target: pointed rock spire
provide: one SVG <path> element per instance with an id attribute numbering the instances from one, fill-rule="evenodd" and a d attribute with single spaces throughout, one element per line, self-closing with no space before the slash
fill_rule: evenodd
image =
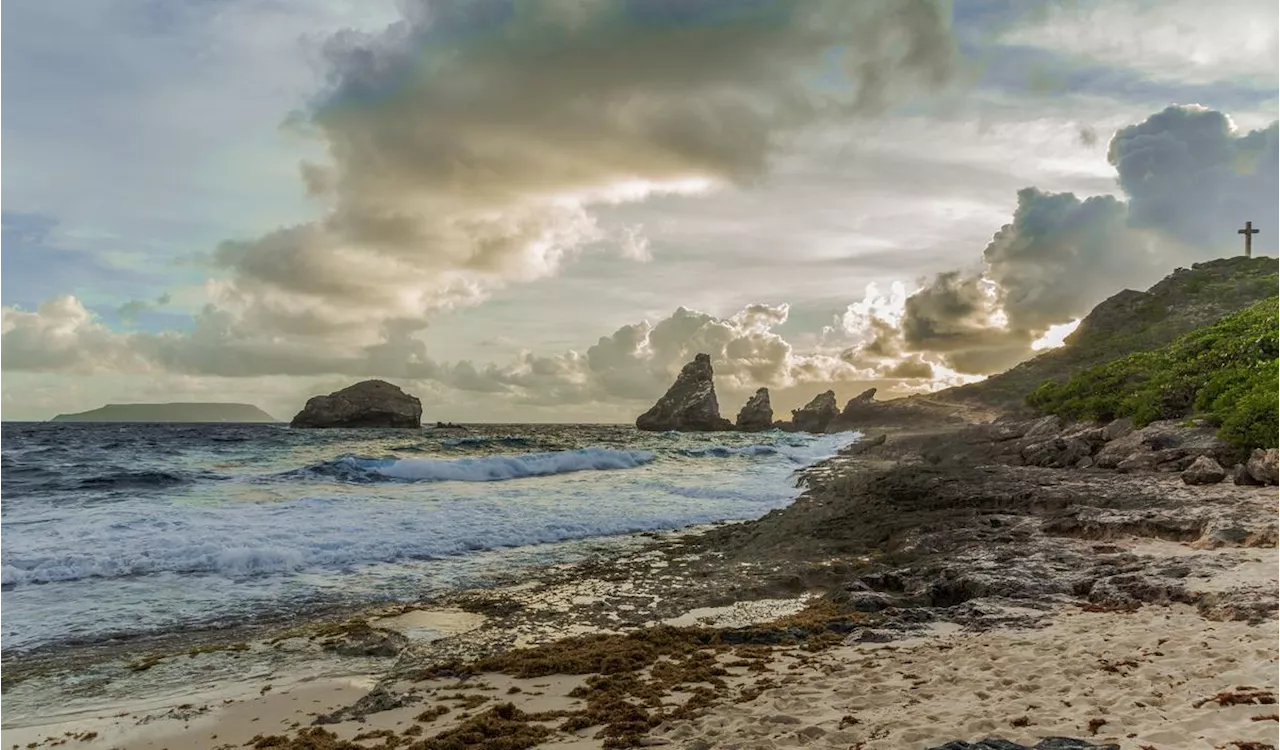
<path id="1" fill-rule="evenodd" d="M 713 381 L 713 372 L 709 355 L 700 352 L 693 361 L 685 365 L 674 383 L 655 405 L 635 420 L 637 429 L 649 431 L 679 430 L 684 431 L 720 431 L 732 429 L 732 423 L 720 416 Z"/>
<path id="2" fill-rule="evenodd" d="M 736 420 L 736 426 L 739 431 L 756 432 L 771 429 L 773 420 L 773 416 L 768 388 L 761 387 L 747 401 L 738 414 Z"/>

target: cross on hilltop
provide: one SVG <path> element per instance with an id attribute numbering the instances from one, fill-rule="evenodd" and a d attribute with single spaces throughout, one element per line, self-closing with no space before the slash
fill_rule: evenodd
<path id="1" fill-rule="evenodd" d="M 1244 228 L 1237 230 L 1238 234 L 1244 235 L 1245 243 L 1245 254 L 1246 258 L 1251 258 L 1251 240 L 1253 234 L 1257 234 L 1260 230 L 1253 228 L 1251 221 L 1246 221 Z"/>

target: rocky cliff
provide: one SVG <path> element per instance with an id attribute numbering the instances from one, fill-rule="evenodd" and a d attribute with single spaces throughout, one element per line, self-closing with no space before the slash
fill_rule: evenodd
<path id="1" fill-rule="evenodd" d="M 1275 257 L 1235 257 L 1194 264 L 1190 269 L 1180 268 L 1146 291 L 1123 290 L 1096 306 L 1059 348 L 1053 349 L 978 383 L 946 389 L 931 395 L 930 400 L 964 402 L 1010 410 L 1022 410 L 1025 397 L 1047 380 L 1065 380 L 1077 372 L 1129 354 L 1157 349 L 1192 331 L 1214 323 L 1257 302 L 1276 295 L 1278 263 Z"/>
<path id="2" fill-rule="evenodd" d="M 655 405 L 635 420 L 637 429 L 648 431 L 721 431 L 733 429 L 732 423 L 720 416 L 713 380 L 713 372 L 709 355 L 700 353 L 696 355 L 695 359 L 684 366 L 674 383 Z"/>
<path id="3" fill-rule="evenodd" d="M 325 396 L 316 396 L 309 399 L 304 408 L 292 419 L 291 426 L 299 428 L 421 428 L 422 403 L 393 384 L 380 380 L 366 380 Z"/>

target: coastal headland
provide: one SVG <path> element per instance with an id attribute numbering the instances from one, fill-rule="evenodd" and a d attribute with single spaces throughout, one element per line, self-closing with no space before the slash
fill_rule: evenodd
<path id="1" fill-rule="evenodd" d="M 1186 346 L 1219 353 L 1233 331 L 1263 330 L 1242 358 L 1275 368 L 1275 302 L 1235 299 L 1231 308 L 1206 316 L 1197 306 L 1198 325 L 1170 326 L 1160 317 L 1110 358 L 1090 355 L 1125 321 L 1083 327 L 1075 342 L 1053 357 L 1073 363 L 1048 391 L 1039 388 L 1023 366 L 984 392 L 1021 395 L 1018 408 L 1002 408 L 980 390 L 879 403 L 872 393 L 830 417 L 834 425 L 848 413 L 860 435 L 836 456 L 799 472 L 800 497 L 788 506 L 746 522 L 602 541 L 600 552 L 579 563 L 516 571 L 482 588 L 312 620 L 109 644 L 6 662 L 4 739 L 11 746 L 88 748 L 1273 748 L 1278 726 L 1276 448 L 1231 428 L 1245 401 L 1162 403 L 1163 413 L 1128 414 L 1149 381 L 1128 381 L 1136 400 L 1078 400 L 1072 388 L 1137 352 L 1185 360 Z M 670 403 L 653 414 L 687 415 L 720 430 L 729 423 L 708 406 L 715 395 L 690 378 L 710 378 L 710 364 L 695 360 L 681 392 L 695 395 L 695 407 Z M 32 697 L 61 685 L 63 704 L 35 707 Z M 740 421 L 758 427 L 764 393 Z M 817 399 L 814 412 L 832 413 L 832 399 Z M 1234 359 L 1215 358 L 1217 372 L 1232 371 Z M 1110 409 L 1105 420 L 1070 410 Z M 1173 374 L 1190 383 L 1190 366 Z"/>

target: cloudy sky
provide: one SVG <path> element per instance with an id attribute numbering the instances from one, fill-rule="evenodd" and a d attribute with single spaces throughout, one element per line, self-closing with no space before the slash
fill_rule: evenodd
<path id="1" fill-rule="evenodd" d="M 727 417 L 759 386 L 770 386 L 779 411 L 832 387 L 842 400 L 871 385 L 899 395 L 982 378 L 1054 344 L 1097 302 L 1125 287 L 1143 288 L 1182 264 L 1242 252 L 1236 226 L 1255 222 L 1255 252 L 1275 255 L 1280 229 L 1277 182 L 1278 12 L 1274 1 L 814 0 L 220 0 L 64 0 L 4 6 L 3 53 L 3 419 L 42 419 L 115 401 L 250 401 L 287 420 L 308 397 L 369 376 L 395 381 L 423 399 L 426 419 L 486 421 L 631 421 L 697 351 L 711 353 Z"/>

